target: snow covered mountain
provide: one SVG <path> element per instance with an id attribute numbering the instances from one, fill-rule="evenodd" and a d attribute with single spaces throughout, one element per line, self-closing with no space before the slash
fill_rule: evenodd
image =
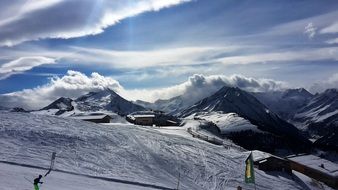
<path id="1" fill-rule="evenodd" d="M 146 109 L 141 106 L 137 105 L 132 102 L 125 99 L 118 95 L 117 93 L 110 89 L 106 88 L 106 89 L 96 92 L 91 92 L 78 98 L 75 100 L 76 106 L 77 109 L 81 111 L 98 111 L 105 110 L 120 114 L 121 115 L 126 115 L 133 112 L 145 110 Z"/>
<path id="2" fill-rule="evenodd" d="M 146 108 L 163 111 L 172 115 L 177 115 L 184 110 L 192 105 L 198 101 L 211 95 L 218 91 L 221 87 L 219 83 L 218 85 L 212 87 L 207 90 L 203 89 L 204 88 L 198 89 L 194 89 L 190 91 L 187 91 L 182 94 L 178 96 L 173 97 L 169 99 L 159 99 L 152 103 L 147 102 L 138 100 L 135 103 L 140 105 Z"/>
<path id="3" fill-rule="evenodd" d="M 56 109 L 65 110 L 69 111 L 74 109 L 74 107 L 72 105 L 73 100 L 69 98 L 62 97 L 58 99 L 53 102 L 49 105 L 41 109 L 41 110 Z"/>
<path id="4" fill-rule="evenodd" d="M 306 105 L 313 97 L 313 95 L 309 92 L 303 88 L 298 88 L 300 89 L 288 89 L 284 91 L 257 92 L 253 93 L 252 93 L 259 101 L 265 105 L 272 111 L 277 114 L 282 118 L 286 120 L 292 119 L 294 115 L 297 111 L 299 109 Z"/>
<path id="5" fill-rule="evenodd" d="M 322 137 L 321 142 L 325 144 L 325 137 L 329 137 L 333 134 L 338 132 L 338 89 L 329 89 L 324 92 L 316 95 L 305 106 L 298 110 L 293 119 L 294 122 L 301 128 L 305 131 L 307 131 L 312 138 L 317 139 Z M 338 146 L 338 141 L 335 142 L 336 146 Z"/>
<path id="6" fill-rule="evenodd" d="M 36 112 L 37 113 L 45 113 L 49 115 L 60 115 L 82 114 L 92 112 L 112 112 L 124 116 L 132 112 L 146 110 L 141 106 L 137 105 L 123 98 L 112 90 L 107 88 L 100 91 L 95 92 L 91 92 L 78 98 L 74 100 L 67 98 L 62 97 L 58 99 L 49 105 Z"/>
<path id="7" fill-rule="evenodd" d="M 239 116 L 248 120 L 253 124 L 257 126 L 259 130 L 265 131 L 275 135 L 277 139 L 291 147 L 296 148 L 295 144 L 300 145 L 309 146 L 309 141 L 304 137 L 300 133 L 298 129 L 291 124 L 281 119 L 275 114 L 269 110 L 266 106 L 261 103 L 252 95 L 238 88 L 230 87 L 225 86 L 213 95 L 206 98 L 198 102 L 192 106 L 180 113 L 181 117 L 186 117 L 195 113 L 200 112 L 210 112 L 221 111 L 224 113 L 235 113 L 239 115 Z"/>
<path id="8" fill-rule="evenodd" d="M 294 117 L 295 121 L 301 122 L 308 127 L 308 130 L 321 134 L 323 132 L 328 128 L 326 127 L 334 126 L 338 126 L 338 89 L 329 89 L 324 92 L 316 95 L 309 103 L 297 111 Z"/>
<path id="9" fill-rule="evenodd" d="M 147 108 L 154 110 L 158 110 L 163 111 L 170 114 L 174 115 L 185 109 L 190 106 L 193 102 L 189 101 L 186 101 L 184 97 L 182 96 L 178 96 L 165 100 L 160 99 L 155 101 L 154 103 L 144 102 L 146 101 L 137 100 L 135 103 L 144 107 Z"/>
<path id="10" fill-rule="evenodd" d="M 69 98 L 61 97 L 53 102 L 47 106 L 41 109 L 42 110 L 55 110 L 55 112 L 52 112 L 56 115 L 60 115 L 64 113 L 65 112 L 74 110 L 73 101 L 73 100 Z"/>
<path id="11" fill-rule="evenodd" d="M 49 167 L 51 153 L 55 151 L 57 153 L 55 165 L 56 169 L 78 173 L 78 177 L 69 175 L 65 183 L 59 178 L 62 174 L 52 172 L 44 181 L 44 186 L 53 189 L 61 189 L 54 186 L 58 184 L 63 189 L 96 189 L 100 187 L 99 183 L 111 183 L 103 181 L 97 182 L 93 179 L 79 178 L 83 174 L 114 179 L 129 182 L 136 182 L 142 184 L 152 184 L 173 189 L 177 187 L 178 176 L 180 172 L 180 189 L 185 190 L 191 189 L 208 190 L 234 189 L 239 185 L 246 189 L 253 189 L 252 185 L 244 183 L 245 160 L 250 152 L 242 152 L 236 149 L 226 149 L 222 146 L 214 145 L 188 136 L 170 135 L 148 127 L 136 127 L 132 125 L 124 125 L 118 124 L 107 126 L 67 118 L 46 116 L 28 113 L 14 113 L 0 112 L 1 129 L 0 138 L 0 160 L 43 167 Z M 288 175 L 284 173 L 274 174 L 257 170 L 256 175 L 257 189 L 304 189 Z M 26 182 L 23 177 L 31 178 L 39 173 L 29 173 L 27 169 L 20 172 L 20 168 L 1 164 L 1 182 L 6 181 L 4 189 L 26 189 L 32 185 Z M 80 180 L 89 180 L 92 184 L 98 183 L 98 186 L 85 186 Z M 16 178 L 13 186 L 6 187 L 13 182 Z M 8 177 L 5 171 L 11 173 Z"/>
<path id="12" fill-rule="evenodd" d="M 304 89 L 291 89 L 284 91 L 273 92 L 257 93 L 251 93 L 269 108 L 275 112 L 280 116 L 293 124 L 311 139 L 318 140 L 315 145 L 325 148 L 337 148 L 338 146 L 337 136 L 338 132 L 338 93 L 337 89 L 328 89 L 322 93 L 313 95 Z"/>

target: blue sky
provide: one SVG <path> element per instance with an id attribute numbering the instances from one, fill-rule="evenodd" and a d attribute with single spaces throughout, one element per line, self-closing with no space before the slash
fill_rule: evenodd
<path id="1" fill-rule="evenodd" d="M 195 74 L 201 74 L 205 77 L 214 76 L 229 77 L 233 75 L 260 80 L 269 79 L 284 84 L 284 87 L 305 87 L 313 92 L 320 91 L 316 86 L 338 87 L 338 3 L 334 0 L 320 1 L 304 0 L 266 1 L 211 0 L 118 0 L 114 1 L 102 0 L 51 0 L 47 1 L 29 0 L 25 1 L 15 0 L 5 0 L 0 2 L 0 94 L 19 93 L 26 89 L 35 91 L 41 87 L 50 87 L 54 81 L 62 80 L 62 78 L 69 75 L 68 70 L 76 71 L 90 78 L 91 73 L 96 72 L 106 80 L 116 80 L 124 90 L 141 91 L 145 89 L 154 90 L 158 92 L 186 82 Z M 142 99 L 143 94 L 139 96 L 130 99 Z M 149 97 L 144 100 L 154 100 Z"/>

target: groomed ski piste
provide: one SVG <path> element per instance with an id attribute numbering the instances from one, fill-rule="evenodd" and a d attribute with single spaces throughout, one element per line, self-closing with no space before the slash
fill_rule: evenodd
<path id="1" fill-rule="evenodd" d="M 8 190 L 27 189 L 33 189 L 33 185 L 25 178 L 32 180 L 40 174 L 44 174 L 49 166 L 52 152 L 57 153 L 54 169 L 43 181 L 41 190 L 67 189 L 71 190 L 84 189 L 98 189 L 102 190 L 115 189 L 127 190 L 132 189 L 176 189 L 179 180 L 179 189 L 213 190 L 236 189 L 238 185 L 246 189 L 254 189 L 254 184 L 244 184 L 244 161 L 250 153 L 241 151 L 235 148 L 226 149 L 222 146 L 215 145 L 192 137 L 186 132 L 186 127 L 161 130 L 133 125 L 121 124 L 102 125 L 73 119 L 26 113 L 18 113 L 0 112 L 0 172 L 0 189 Z M 257 189 L 303 189 L 302 185 L 287 174 L 276 172 L 268 173 L 255 169 Z"/>
<path id="2" fill-rule="evenodd" d="M 83 190 L 87 189 L 94 190 L 109 190 L 113 189 L 134 190 L 159 189 L 162 187 L 154 188 L 145 184 L 134 184 L 126 182 L 116 182 L 108 179 L 102 178 L 95 178 L 83 175 L 75 174 L 71 174 L 57 171 L 53 171 L 53 173 L 40 181 L 44 182 L 40 187 L 41 190 L 45 189 L 52 190 L 58 190 L 62 189 L 71 190 Z M 0 163 L 1 172 L 0 175 L 0 179 L 1 189 L 6 190 L 33 190 L 33 179 L 41 173 L 45 173 L 45 170 L 39 169 L 33 167 L 25 166 L 21 166 L 10 164 Z"/>

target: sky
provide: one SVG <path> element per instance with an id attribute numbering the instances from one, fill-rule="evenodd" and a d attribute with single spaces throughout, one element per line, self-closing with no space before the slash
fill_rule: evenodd
<path id="1" fill-rule="evenodd" d="M 338 88 L 338 4 L 336 0 L 319 1 L 315 0 L 289 0 L 279 1 L 263 0 L 257 1 L 245 0 L 80 0 L 1 0 L 0 5 L 0 105 L 17 106 L 34 109 L 47 104 L 61 96 L 75 98 L 87 92 L 108 87 L 113 89 L 129 100 L 139 99 L 152 102 L 158 99 L 166 99 L 188 92 L 192 93 L 202 87 L 215 88 L 225 84 L 240 87 L 249 91 L 269 91 L 303 87 L 314 93 L 323 91 L 328 88 Z"/>

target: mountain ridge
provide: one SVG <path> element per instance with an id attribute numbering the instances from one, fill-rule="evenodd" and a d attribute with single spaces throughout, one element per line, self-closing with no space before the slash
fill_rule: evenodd
<path id="1" fill-rule="evenodd" d="M 73 100 L 69 98 L 61 97 L 56 100 L 47 106 L 39 110 L 44 110 L 55 109 L 60 110 L 55 113 L 55 115 L 59 115 L 67 111 L 84 112 L 91 112 L 106 111 L 116 113 L 123 116 L 136 111 L 142 111 L 146 109 L 141 106 L 134 103 L 125 99 L 116 93 L 116 92 L 109 88 L 105 88 L 102 90 L 90 92 L 77 98 Z"/>
<path id="2" fill-rule="evenodd" d="M 225 86 L 211 96 L 203 99 L 193 105 L 179 114 L 183 117 L 185 117 L 197 112 L 205 112 L 222 111 L 225 113 L 235 113 L 244 118 L 249 120 L 253 124 L 258 126 L 258 129 L 269 132 L 278 136 L 282 137 L 283 139 L 290 138 L 292 142 L 304 143 L 307 147 L 310 143 L 304 136 L 300 134 L 299 130 L 291 124 L 283 120 L 271 111 L 251 94 L 240 89 L 235 87 L 229 87 Z"/>

